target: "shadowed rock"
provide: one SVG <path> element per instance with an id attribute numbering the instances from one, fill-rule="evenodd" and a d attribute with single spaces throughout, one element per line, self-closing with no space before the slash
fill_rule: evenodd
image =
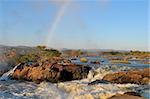
<path id="1" fill-rule="evenodd" d="M 108 99 L 147 99 L 145 98 L 140 96 L 138 93 L 134 92 L 127 92 L 123 94 L 118 94 L 113 96 L 110 98 Z"/>
<path id="2" fill-rule="evenodd" d="M 89 63 L 94 64 L 100 64 L 100 62 L 98 61 L 92 61 Z"/>
<path id="3" fill-rule="evenodd" d="M 87 66 L 78 65 L 72 64 L 61 64 L 55 63 L 51 64 L 51 63 L 44 64 L 41 66 L 37 65 L 37 62 L 35 66 L 34 64 L 30 66 L 29 66 L 26 64 L 22 64 L 16 69 L 12 75 L 12 78 L 18 80 L 24 80 L 33 81 L 37 83 L 39 83 L 43 81 L 57 82 L 66 81 L 82 79 L 87 77 L 88 73 L 91 68 Z"/>
<path id="4" fill-rule="evenodd" d="M 89 85 L 93 85 L 101 83 L 105 84 L 109 84 L 110 82 L 103 80 L 96 80 L 87 84 Z"/>

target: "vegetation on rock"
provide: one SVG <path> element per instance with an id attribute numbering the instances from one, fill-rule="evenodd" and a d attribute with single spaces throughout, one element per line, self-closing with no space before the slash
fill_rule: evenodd
<path id="1" fill-rule="evenodd" d="M 82 62 L 86 62 L 84 63 L 88 62 L 88 59 L 83 57 L 84 58 L 80 58 L 81 63 Z"/>
<path id="2" fill-rule="evenodd" d="M 47 60 L 49 60 L 54 57 L 58 57 L 62 54 L 57 50 L 53 49 L 47 49 L 46 46 L 37 46 L 34 50 L 24 54 L 19 54 L 19 55 L 15 57 L 17 63 L 21 63 L 32 62 L 41 62 Z"/>
<path id="3" fill-rule="evenodd" d="M 30 64 L 24 63 L 26 64 L 22 64 L 19 66 L 17 68 L 13 74 L 12 77 L 14 79 L 21 80 L 25 80 L 32 81 L 38 83 L 42 82 L 43 81 L 49 81 L 54 83 L 57 82 L 63 81 L 78 80 L 84 78 L 86 78 L 88 74 L 88 73 L 91 68 L 87 66 L 83 66 L 72 64 L 67 65 L 54 63 L 46 63 L 41 65 L 41 66 L 37 63 Z"/>

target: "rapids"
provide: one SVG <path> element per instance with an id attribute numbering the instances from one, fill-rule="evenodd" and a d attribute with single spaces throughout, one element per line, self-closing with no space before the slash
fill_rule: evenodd
<path id="1" fill-rule="evenodd" d="M 123 66 L 119 67 L 114 65 L 110 66 L 108 65 L 98 66 L 100 67 L 95 66 L 89 73 L 87 78 L 86 79 L 70 81 L 66 82 L 62 82 L 53 84 L 49 82 L 43 82 L 39 84 L 36 84 L 32 82 L 22 81 L 9 80 L 9 77 L 14 71 L 17 67 L 18 65 L 11 70 L 4 74 L 3 75 L 0 79 L 1 80 L 0 83 L 0 99 L 9 99 L 7 98 L 16 99 L 40 99 L 88 99 L 96 99 L 94 98 L 106 99 L 114 95 L 119 93 L 122 94 L 126 92 L 133 91 L 135 91 L 141 93 L 141 95 L 143 95 L 148 98 L 149 97 L 147 94 L 150 87 L 149 85 L 145 85 L 127 84 L 111 84 L 99 83 L 92 85 L 87 84 L 98 79 L 100 79 L 105 75 L 108 73 L 119 71 L 124 71 L 130 69 L 130 67 Z"/>
<path id="2" fill-rule="evenodd" d="M 5 80 L 9 80 L 9 77 L 13 74 L 15 70 L 20 64 L 17 65 L 12 69 L 5 73 L 0 77 L 0 81 Z"/>

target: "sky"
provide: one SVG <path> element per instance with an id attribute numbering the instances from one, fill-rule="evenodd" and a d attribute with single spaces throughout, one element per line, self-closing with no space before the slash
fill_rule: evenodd
<path id="1" fill-rule="evenodd" d="M 149 37 L 150 37 L 149 30 L 148 26 L 149 26 L 148 14 L 149 10 L 148 0 L 0 0 L 0 45 L 8 45 L 15 46 L 22 45 L 29 46 L 44 45 L 55 48 L 61 48 L 84 49 L 105 49 L 128 50 L 145 50 L 145 51 L 149 50 L 149 46 L 148 46 L 150 42 Z"/>

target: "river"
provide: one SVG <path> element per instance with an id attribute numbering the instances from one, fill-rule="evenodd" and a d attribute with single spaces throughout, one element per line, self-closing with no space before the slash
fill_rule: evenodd
<path id="1" fill-rule="evenodd" d="M 96 60 L 103 61 L 103 63 L 99 64 L 90 64 L 90 62 L 86 63 L 82 63 L 78 60 L 80 59 L 74 60 L 73 61 L 74 63 L 79 64 L 89 65 L 93 68 L 89 73 L 87 78 L 86 79 L 70 81 L 66 82 L 55 83 L 55 84 L 48 82 L 43 82 L 39 84 L 37 84 L 33 82 L 24 81 L 20 81 L 12 80 L 8 79 L 8 75 L 13 72 L 13 69 L 3 75 L 0 82 L 0 99 L 36 99 L 34 98 L 39 99 L 91 99 L 95 98 L 106 99 L 114 95 L 119 93 L 123 94 L 123 93 L 131 91 L 135 91 L 141 94 L 143 97 L 150 98 L 149 93 L 150 95 L 149 87 L 150 89 L 150 85 L 146 85 L 126 84 L 119 84 L 103 83 L 99 83 L 91 85 L 87 84 L 98 79 L 100 79 L 105 75 L 109 73 L 120 71 L 124 71 L 135 68 L 144 68 L 149 67 L 148 65 L 138 64 L 110 64 L 110 63 L 107 59 L 103 59 L 98 57 L 87 57 L 89 61 L 90 60 L 94 61 Z"/>

